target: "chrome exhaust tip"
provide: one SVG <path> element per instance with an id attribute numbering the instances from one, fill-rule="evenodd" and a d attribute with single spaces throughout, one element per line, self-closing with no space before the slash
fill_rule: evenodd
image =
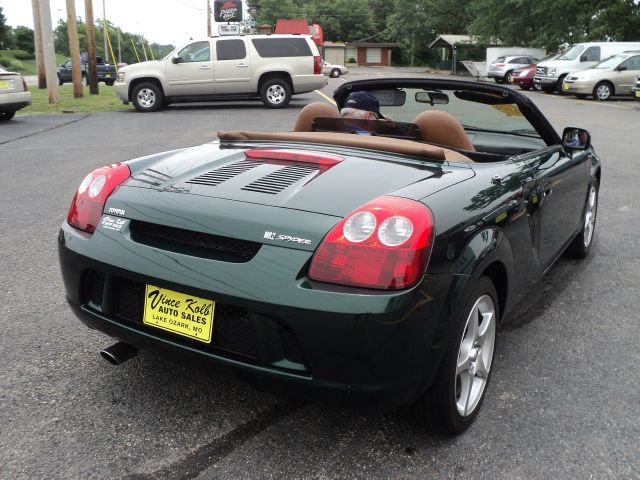
<path id="1" fill-rule="evenodd" d="M 101 351 L 100 354 L 103 358 L 113 365 L 119 365 L 136 356 L 138 352 L 137 348 L 129 344 L 122 342 L 118 342 L 113 345 Z"/>

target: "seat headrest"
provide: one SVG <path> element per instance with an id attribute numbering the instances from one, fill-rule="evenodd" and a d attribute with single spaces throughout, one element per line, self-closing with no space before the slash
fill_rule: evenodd
<path id="1" fill-rule="evenodd" d="M 307 105 L 299 112 L 293 131 L 300 132 L 308 132 L 312 131 L 312 126 L 313 120 L 317 117 L 340 117 L 340 114 L 337 108 L 327 103 L 319 102 L 315 102 Z"/>

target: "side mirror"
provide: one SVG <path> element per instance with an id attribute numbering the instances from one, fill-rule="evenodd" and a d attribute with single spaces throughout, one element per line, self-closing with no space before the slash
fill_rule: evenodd
<path id="1" fill-rule="evenodd" d="M 171 60 L 173 64 L 177 64 L 182 62 L 182 61 L 181 57 L 177 56 L 173 56 Z"/>
<path id="2" fill-rule="evenodd" d="M 616 71 L 626 71 L 628 69 L 626 65 L 621 65 L 615 68 Z"/>
<path id="3" fill-rule="evenodd" d="M 590 147 L 591 143 L 591 137 L 588 131 L 584 129 L 580 128 L 572 127 L 568 127 L 564 129 L 562 139 L 562 145 L 566 148 L 574 150 L 584 150 Z"/>

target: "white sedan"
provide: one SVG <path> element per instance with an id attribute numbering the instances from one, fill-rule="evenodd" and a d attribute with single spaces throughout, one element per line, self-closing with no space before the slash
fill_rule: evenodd
<path id="1" fill-rule="evenodd" d="M 29 105 L 32 103 L 31 93 L 28 91 L 26 83 L 21 75 L 14 72 L 10 72 L 0 65 L 0 121 L 10 120 L 14 116 L 16 111 Z"/>
<path id="2" fill-rule="evenodd" d="M 337 78 L 349 72 L 348 68 L 342 65 L 332 64 L 326 61 L 323 61 L 322 66 L 322 73 L 329 76 L 333 78 Z"/>

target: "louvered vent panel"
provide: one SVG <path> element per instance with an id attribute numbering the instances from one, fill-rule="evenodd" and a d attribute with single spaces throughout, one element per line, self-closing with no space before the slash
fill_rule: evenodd
<path id="1" fill-rule="evenodd" d="M 203 185 L 214 186 L 221 184 L 223 182 L 263 164 L 262 162 L 251 160 L 252 161 L 242 160 L 210 171 L 191 180 L 187 181 L 187 183 Z"/>
<path id="2" fill-rule="evenodd" d="M 281 192 L 285 189 L 311 174 L 314 174 L 319 170 L 315 167 L 304 165 L 289 165 L 267 175 L 253 182 L 242 188 L 243 190 L 269 194 L 276 194 Z"/>

